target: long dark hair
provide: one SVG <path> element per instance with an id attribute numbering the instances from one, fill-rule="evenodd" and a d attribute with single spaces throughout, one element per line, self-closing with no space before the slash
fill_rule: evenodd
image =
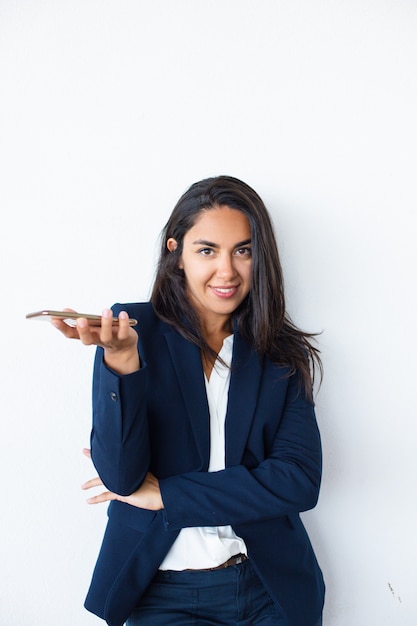
<path id="1" fill-rule="evenodd" d="M 236 178 L 228 176 L 219 176 L 205 179 L 194 184 L 179 199 L 161 235 L 161 245 L 160 256 L 151 297 L 151 301 L 158 316 L 173 326 L 186 338 L 198 346 L 206 358 L 213 361 L 216 355 L 204 339 L 198 317 L 187 296 L 184 272 L 179 267 L 179 261 L 182 253 L 184 236 L 192 228 L 201 212 L 223 206 L 238 210 L 245 214 L 250 223 L 252 248 L 251 285 L 249 294 L 233 314 L 239 332 L 260 355 L 265 355 L 278 365 L 290 366 L 290 375 L 299 372 L 301 384 L 310 398 L 313 379 L 317 367 L 322 375 L 322 365 L 318 350 L 313 344 L 314 334 L 303 332 L 294 325 L 286 312 L 283 275 L 271 218 L 261 198 L 250 186 Z M 177 242 L 177 249 L 171 252 L 167 249 L 167 242 L 171 237 Z"/>

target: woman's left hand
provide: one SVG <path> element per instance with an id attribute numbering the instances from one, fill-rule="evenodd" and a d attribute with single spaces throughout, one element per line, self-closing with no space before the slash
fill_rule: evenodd
<path id="1" fill-rule="evenodd" d="M 121 496 L 110 491 L 106 491 L 96 496 L 91 497 L 86 501 L 90 504 L 97 504 L 113 500 L 117 500 L 139 508 L 157 511 L 164 508 L 157 478 L 152 473 L 148 472 L 141 486 L 135 492 L 128 496 Z M 95 487 L 103 485 L 101 478 L 97 477 L 83 484 L 81 488 L 85 490 Z"/>

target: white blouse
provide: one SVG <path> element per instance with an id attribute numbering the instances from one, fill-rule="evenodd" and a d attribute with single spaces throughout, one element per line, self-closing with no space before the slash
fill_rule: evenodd
<path id="1" fill-rule="evenodd" d="M 242 553 L 247 554 L 247 549 L 243 540 L 236 536 L 231 526 L 219 527 L 194 527 L 182 529 L 173 545 L 160 566 L 161 570 L 205 569 L 220 565 L 236 554 Z M 218 471 L 225 468 L 225 422 L 230 381 L 230 366 L 232 358 L 233 344 L 233 334 L 225 338 L 209 379 L 205 378 L 207 396 L 210 418 L 210 449 L 209 472 Z M 219 360 L 220 356 L 224 364 Z"/>

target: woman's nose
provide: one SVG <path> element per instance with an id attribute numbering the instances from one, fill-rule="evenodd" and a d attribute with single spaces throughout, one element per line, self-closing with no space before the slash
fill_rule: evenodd
<path id="1" fill-rule="evenodd" d="M 236 272 L 233 262 L 233 258 L 228 255 L 220 255 L 217 268 L 217 275 L 222 278 L 227 279 L 231 277 L 235 276 Z"/>

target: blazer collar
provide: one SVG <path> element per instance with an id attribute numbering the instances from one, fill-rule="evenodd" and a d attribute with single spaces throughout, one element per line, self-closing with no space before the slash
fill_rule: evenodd
<path id="1" fill-rule="evenodd" d="M 254 415 L 262 373 L 262 364 L 258 355 L 242 337 L 235 327 L 232 363 L 232 367 L 225 427 L 226 453 L 226 467 L 240 464 Z M 209 428 L 209 414 L 201 356 L 198 347 L 189 342 L 177 332 L 170 330 L 165 336 L 191 426 L 202 461 L 201 470 L 207 471 L 209 460 L 210 447 Z"/>
<path id="2" fill-rule="evenodd" d="M 226 456 L 226 467 L 240 464 L 254 416 L 262 373 L 262 362 L 258 355 L 242 337 L 235 327 L 231 377 L 225 426 Z"/>
<path id="3" fill-rule="evenodd" d="M 207 472 L 209 460 L 209 411 L 206 393 L 203 367 L 199 348 L 188 341 L 177 332 L 171 330 L 165 334 L 168 347 L 178 381 L 183 399 L 202 461 L 201 469 Z"/>

